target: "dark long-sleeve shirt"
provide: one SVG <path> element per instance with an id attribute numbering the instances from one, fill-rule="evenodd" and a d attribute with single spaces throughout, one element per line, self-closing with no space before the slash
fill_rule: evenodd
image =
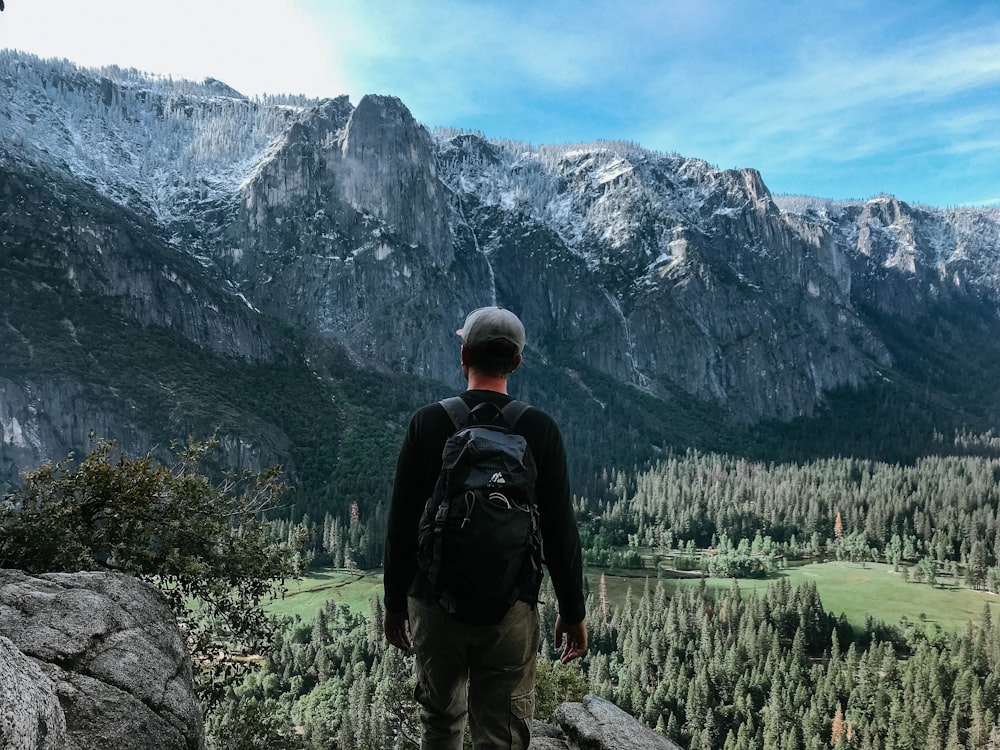
<path id="1" fill-rule="evenodd" d="M 420 409 L 412 416 L 398 459 L 388 524 L 384 565 L 384 601 L 387 611 L 405 612 L 407 594 L 415 594 L 414 583 L 418 570 L 416 554 L 418 524 L 426 502 L 432 493 L 441 469 L 442 448 L 456 428 L 442 406 L 436 402 Z M 525 437 L 537 467 L 536 493 L 544 559 L 557 596 L 560 614 L 567 623 L 576 624 L 585 618 L 585 605 L 582 587 L 582 559 L 579 536 L 572 505 L 563 441 L 557 425 L 547 414 L 537 408 L 528 408 L 513 429 Z M 471 409 L 482 402 L 491 402 L 501 408 L 511 400 L 510 396 L 493 391 L 471 390 L 461 395 Z"/>

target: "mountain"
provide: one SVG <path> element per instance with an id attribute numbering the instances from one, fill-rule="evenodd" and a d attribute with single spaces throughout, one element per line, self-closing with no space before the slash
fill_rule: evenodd
<path id="1" fill-rule="evenodd" d="M 983 432 L 998 426 L 1000 359 L 1000 209 L 914 207 L 886 195 L 848 202 L 772 195 L 754 169 L 720 170 L 700 160 L 615 141 L 569 146 L 535 146 L 417 124 L 402 101 L 386 95 L 316 100 L 281 96 L 250 99 L 219 81 L 177 81 L 113 67 L 98 70 L 4 50 L 0 65 L 0 485 L 15 483 L 18 470 L 86 448 L 88 433 L 118 438 L 126 450 L 165 450 L 171 439 L 218 433 L 223 467 L 255 469 L 279 461 L 300 490 L 299 511 L 383 493 L 407 416 L 415 406 L 461 387 L 454 330 L 471 308 L 501 303 L 521 315 L 529 334 L 525 365 L 514 378 L 514 395 L 552 410 L 563 426 L 581 492 L 603 467 L 631 465 L 686 445 L 781 458 L 827 452 L 909 458 L 926 450 L 950 450 L 954 431 Z"/>

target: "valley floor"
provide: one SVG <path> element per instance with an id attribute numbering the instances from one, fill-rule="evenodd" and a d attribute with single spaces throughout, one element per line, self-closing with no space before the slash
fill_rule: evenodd
<path id="1" fill-rule="evenodd" d="M 765 579 L 741 579 L 735 582 L 743 591 L 763 590 L 781 577 L 787 577 L 793 588 L 806 580 L 815 582 L 825 610 L 837 616 L 843 614 L 855 629 L 862 629 L 869 616 L 890 625 L 922 622 L 954 633 L 979 620 L 986 605 L 995 619 L 1000 617 L 1000 597 L 989 592 L 972 590 L 944 575 L 935 586 L 907 581 L 888 564 L 832 561 L 788 567 Z M 301 579 L 290 581 L 284 598 L 268 605 L 272 613 L 299 617 L 309 622 L 328 600 L 344 602 L 355 612 L 369 612 L 372 598 L 380 598 L 382 594 L 381 570 L 357 571 L 330 568 L 313 570 Z M 655 572 L 648 570 L 606 570 L 588 567 L 586 575 L 590 591 L 596 593 L 602 572 L 605 577 L 610 605 L 622 605 L 629 594 L 640 596 L 648 577 L 655 584 Z M 664 583 L 671 593 L 681 586 L 700 585 L 701 577 L 664 577 Z M 704 583 L 711 588 L 728 588 L 735 584 L 733 579 L 707 578 Z"/>

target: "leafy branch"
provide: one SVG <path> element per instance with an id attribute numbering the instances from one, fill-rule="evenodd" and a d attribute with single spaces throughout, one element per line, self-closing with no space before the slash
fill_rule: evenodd
<path id="1" fill-rule="evenodd" d="M 298 573 L 295 549 L 272 535 L 267 515 L 278 508 L 285 489 L 278 466 L 259 472 L 227 472 L 217 479 L 207 467 L 209 456 L 219 443 L 214 437 L 206 441 L 188 440 L 185 444 L 172 446 L 175 458 L 170 466 L 161 465 L 149 454 L 130 459 L 113 440 L 94 441 L 88 454 L 77 463 L 73 454 L 56 464 L 48 462 L 22 476 L 23 484 L 0 503 L 0 567 L 12 567 L 35 573 L 54 571 L 112 570 L 138 577 L 158 587 L 169 602 L 188 641 L 200 696 L 209 706 L 218 701 L 227 683 L 253 667 L 249 661 L 232 657 L 263 654 L 278 626 L 261 605 L 282 592 L 285 579 Z"/>

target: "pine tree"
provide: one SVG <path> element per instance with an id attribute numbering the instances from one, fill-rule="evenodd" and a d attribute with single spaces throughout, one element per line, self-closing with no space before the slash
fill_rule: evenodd
<path id="1" fill-rule="evenodd" d="M 599 602 L 601 617 L 602 621 L 607 621 L 610 615 L 610 611 L 607 593 L 607 584 L 605 575 L 602 571 L 599 583 Z"/>
<path id="2" fill-rule="evenodd" d="M 844 739 L 845 731 L 842 705 L 838 702 L 831 729 L 830 740 L 830 745 L 835 748 L 839 746 Z"/>

